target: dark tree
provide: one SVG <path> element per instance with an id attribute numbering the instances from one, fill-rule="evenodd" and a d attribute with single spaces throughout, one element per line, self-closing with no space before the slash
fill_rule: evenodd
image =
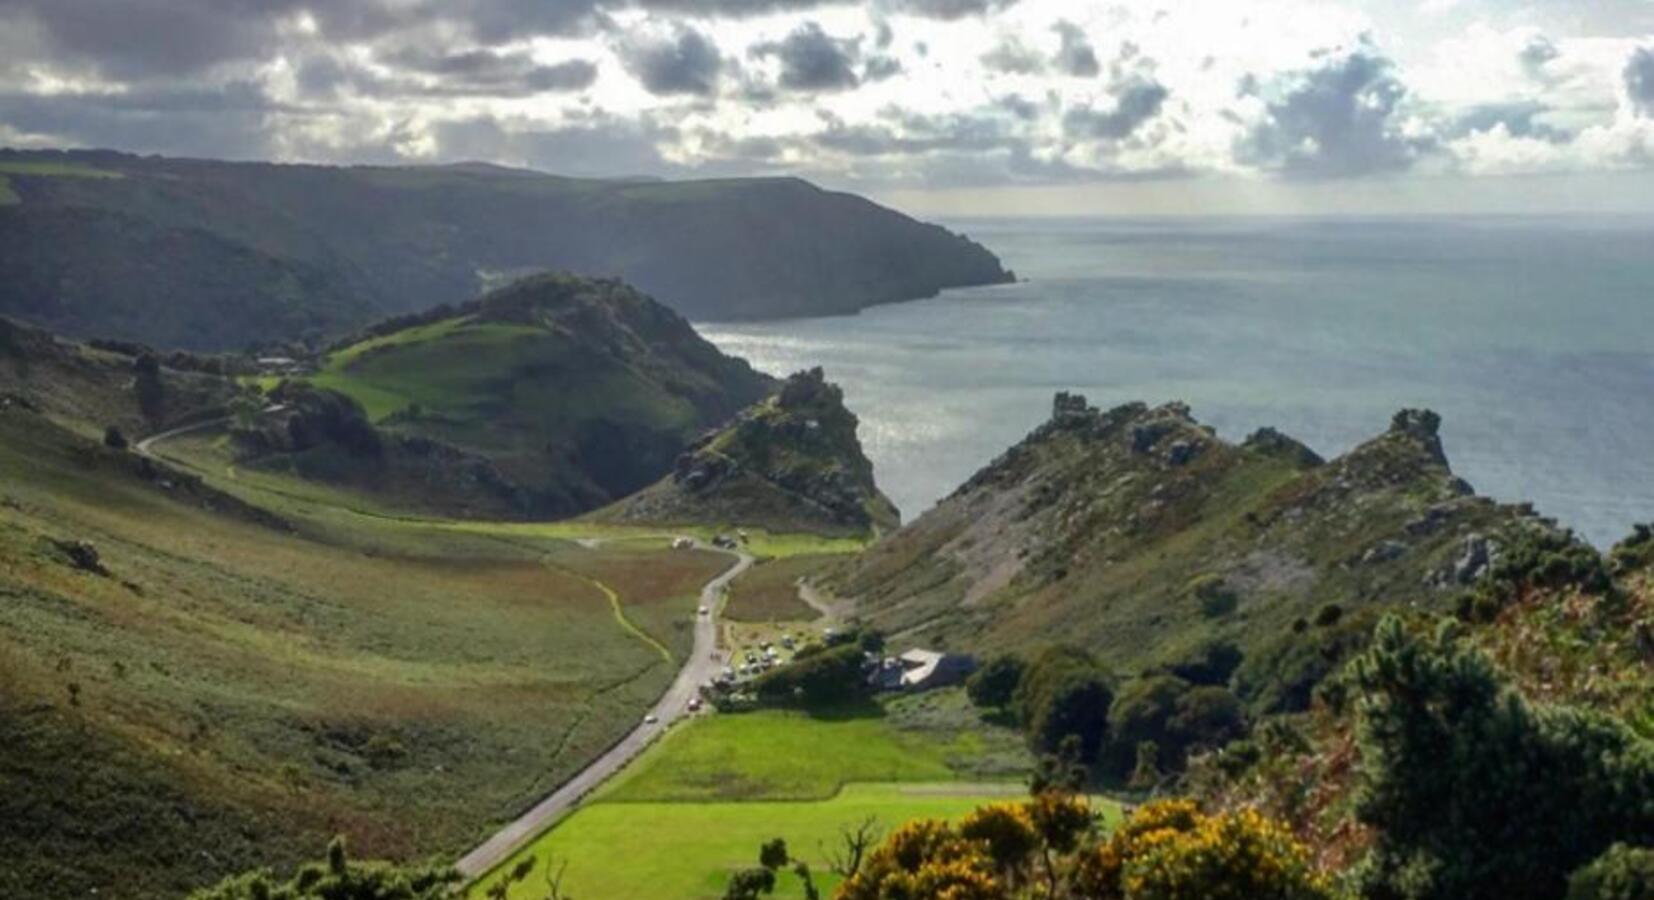
<path id="1" fill-rule="evenodd" d="M 970 677 L 966 685 L 967 694 L 975 706 L 987 708 L 1003 708 L 1011 703 L 1025 668 L 1023 661 L 1014 655 L 1005 654 L 994 657 Z"/>
<path id="2" fill-rule="evenodd" d="M 1459 643 L 1448 626 L 1425 638 L 1409 634 L 1398 619 L 1382 621 L 1369 650 L 1355 661 L 1351 673 L 1358 691 L 1357 731 L 1363 762 L 1355 811 L 1378 837 L 1360 877 L 1368 896 L 1433 898 L 1493 897 L 1527 900 L 1564 896 L 1570 875 L 1620 840 L 1643 846 L 1654 844 L 1654 747 L 1618 720 L 1592 710 L 1534 706 L 1501 683 L 1486 656 Z"/>

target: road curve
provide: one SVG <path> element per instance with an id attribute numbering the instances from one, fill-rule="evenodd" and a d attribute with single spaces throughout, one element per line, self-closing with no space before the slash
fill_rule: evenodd
<path id="1" fill-rule="evenodd" d="M 132 448 L 135 453 L 159 461 L 165 461 L 152 449 L 156 443 L 190 433 L 224 425 L 231 420 L 232 416 L 222 416 L 174 428 L 151 435 L 136 442 Z M 259 411 L 258 415 L 262 416 L 286 410 L 286 404 L 273 404 Z"/>
<path id="2" fill-rule="evenodd" d="M 642 724 L 516 820 L 510 823 L 464 856 L 454 866 L 468 880 L 486 874 L 580 802 L 583 797 L 634 759 L 658 734 L 688 714 L 687 703 L 697 695 L 699 684 L 713 679 L 721 669 L 721 662 L 715 655 L 717 644 L 717 622 L 722 596 L 728 585 L 754 563 L 754 557 L 741 551 L 723 551 L 736 558 L 735 563 L 703 587 L 698 602 L 709 610 L 706 616 L 696 615 L 693 648 L 678 676 L 650 712 L 660 720 L 654 724 Z"/>

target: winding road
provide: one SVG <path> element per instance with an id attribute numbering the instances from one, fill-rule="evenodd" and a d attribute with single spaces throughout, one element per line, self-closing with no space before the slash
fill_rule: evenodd
<path id="1" fill-rule="evenodd" d="M 715 653 L 717 645 L 717 618 L 726 587 L 754 563 L 754 558 L 743 551 L 725 551 L 737 561 L 702 588 L 699 603 L 708 609 L 708 615 L 697 615 L 691 653 L 671 686 L 650 711 L 659 721 L 639 726 L 528 811 L 462 857 L 454 866 L 465 878 L 474 879 L 490 871 L 576 805 L 592 790 L 623 768 L 674 722 L 688 715 L 687 705 L 697 695 L 699 684 L 712 680 L 722 668 Z"/>

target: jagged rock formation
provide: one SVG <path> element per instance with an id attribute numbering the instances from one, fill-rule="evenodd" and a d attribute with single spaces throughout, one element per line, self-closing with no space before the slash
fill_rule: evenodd
<path id="1" fill-rule="evenodd" d="M 864 456 L 856 432 L 858 420 L 843 404 L 842 391 L 817 368 L 788 377 L 774 397 L 744 412 L 731 425 L 705 435 L 677 458 L 673 474 L 604 514 L 617 520 L 675 523 L 743 524 L 782 530 L 803 530 L 825 533 L 864 534 L 895 528 L 900 514 L 875 485 L 871 462 Z"/>
<path id="2" fill-rule="evenodd" d="M 906 640 L 981 649 L 1018 648 L 1063 641 L 1084 644 L 1121 672 L 1178 664 L 1216 644 L 1231 645 L 1244 657 L 1235 686 L 1254 705 L 1269 708 L 1301 706 L 1314 682 L 1383 607 L 1397 604 L 1451 604 L 1457 591 L 1487 571 L 1514 530 L 1555 528 L 1525 506 L 1507 506 L 1479 497 L 1449 469 L 1439 435 L 1440 418 L 1430 411 L 1402 410 L 1384 433 L 1329 463 L 1293 439 L 1267 428 L 1235 446 L 1193 419 L 1187 406 L 1130 404 L 1103 412 L 1072 394 L 1058 394 L 1051 419 L 978 473 L 936 507 L 874 547 L 838 576 L 838 593 L 856 598 L 862 618 Z"/>
<path id="3" fill-rule="evenodd" d="M 0 310 L 74 337 L 123 337 L 167 347 L 221 349 L 337 333 L 385 316 L 412 312 L 497 286 L 501 279 L 550 270 L 621 276 L 687 316 L 702 319 L 770 318 L 852 312 L 868 305 L 929 296 L 945 288 L 1011 280 L 991 252 L 962 236 L 856 197 L 788 178 L 655 182 L 573 179 L 492 166 L 338 167 L 166 159 L 100 151 L 34 152 L 0 150 L 0 162 L 36 163 L 35 170 L 6 176 L 20 203 L 0 204 Z"/>

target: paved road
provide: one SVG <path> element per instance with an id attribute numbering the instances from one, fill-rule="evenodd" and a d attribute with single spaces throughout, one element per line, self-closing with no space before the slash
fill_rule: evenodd
<path id="1" fill-rule="evenodd" d="M 137 454 L 159 461 L 163 460 L 153 449 L 154 444 L 185 434 L 222 426 L 230 421 L 231 416 L 224 416 L 175 428 L 155 434 L 140 440 L 132 447 Z M 266 415 L 282 411 L 287 407 L 283 404 L 274 404 L 260 411 L 259 415 Z"/>
<path id="2" fill-rule="evenodd" d="M 715 678 L 724 664 L 714 656 L 717 645 L 717 622 L 722 596 L 729 583 L 753 565 L 754 557 L 739 551 L 724 551 L 735 557 L 737 562 L 703 587 L 699 603 L 709 609 L 709 615 L 697 616 L 692 652 L 674 682 L 651 711 L 659 720 L 656 724 L 642 724 L 522 816 L 461 858 L 455 868 L 468 879 L 481 876 L 505 860 L 509 855 L 578 804 L 583 797 L 630 762 L 662 731 L 687 714 L 687 703 L 698 694 L 698 685 Z"/>

